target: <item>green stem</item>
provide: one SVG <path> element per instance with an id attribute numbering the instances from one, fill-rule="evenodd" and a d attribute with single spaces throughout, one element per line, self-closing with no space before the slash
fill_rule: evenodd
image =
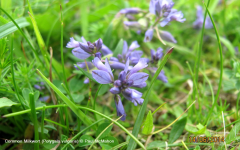
<path id="1" fill-rule="evenodd" d="M 44 125 L 45 111 L 45 106 L 43 106 L 42 114 L 41 127 L 41 138 L 44 139 Z"/>
<path id="2" fill-rule="evenodd" d="M 27 109 L 22 111 L 12 113 L 2 116 L 3 118 L 17 116 L 17 115 L 21 115 L 27 113 L 28 113 L 32 110 L 31 109 Z M 34 110 L 41 110 L 45 108 L 46 109 L 50 108 L 63 107 L 69 107 L 66 105 L 52 105 L 48 106 L 38 107 Z"/>
<path id="3" fill-rule="evenodd" d="M 64 107 L 65 116 L 65 120 L 67 128 L 67 135 L 69 135 L 69 125 L 68 112 L 68 108 L 66 107 Z"/>
<path id="4" fill-rule="evenodd" d="M 38 123 L 37 118 L 35 107 L 35 105 L 34 94 L 32 93 L 30 93 L 29 96 L 30 104 L 31 112 L 33 120 L 34 126 L 34 140 L 37 141 L 39 140 Z M 39 143 L 37 142 L 35 143 L 34 144 L 34 150 L 38 150 L 39 148 Z"/>
<path id="5" fill-rule="evenodd" d="M 51 123 L 55 124 L 63 128 L 67 129 L 67 127 L 61 124 L 51 120 L 45 118 L 44 120 Z"/>
<path id="6" fill-rule="evenodd" d="M 101 84 L 98 89 L 95 95 L 94 100 L 93 110 L 95 110 L 96 102 L 97 97 L 99 92 L 101 89 L 103 84 Z M 95 120 L 97 120 L 96 114 L 94 114 Z"/>

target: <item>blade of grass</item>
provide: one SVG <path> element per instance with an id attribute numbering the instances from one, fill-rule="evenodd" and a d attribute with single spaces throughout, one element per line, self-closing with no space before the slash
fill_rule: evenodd
<path id="1" fill-rule="evenodd" d="M 15 23 L 11 22 L 13 21 L 9 22 L 1 26 L 0 27 L 0 39 L 7 36 L 8 35 L 12 33 L 17 30 L 19 29 L 13 24 Z M 23 28 L 30 25 L 25 18 L 17 18 L 19 19 L 15 19 L 15 22 L 20 26 L 18 27 Z"/>
<path id="2" fill-rule="evenodd" d="M 32 46 L 30 42 L 24 33 L 18 25 L 14 20 L 5 10 L 0 7 L 0 11 L 1 9 L 9 18 L 15 25 L 21 33 L 22 35 L 25 39 L 31 48 L 35 56 L 42 66 L 45 68 L 44 64 L 43 63 L 40 59 L 36 51 L 33 46 Z"/>
<path id="3" fill-rule="evenodd" d="M 14 90 L 15 89 L 18 100 L 21 104 L 21 106 L 24 108 L 22 109 L 26 109 L 19 95 L 19 93 L 15 80 L 15 76 L 13 62 L 13 36 L 11 39 L 11 64 L 12 78 L 14 86 Z"/>
<path id="4" fill-rule="evenodd" d="M 135 137 L 136 138 L 138 134 L 141 127 L 142 122 L 144 117 L 144 113 L 145 113 L 147 107 L 148 99 L 149 96 L 154 83 L 157 78 L 157 77 L 164 66 L 165 65 L 173 50 L 173 48 L 171 48 L 164 56 L 162 60 L 158 69 L 153 77 L 153 79 L 152 79 L 149 87 L 144 98 L 144 101 L 141 107 L 136 120 L 134 126 L 133 130 L 132 132 Z M 136 145 L 135 141 L 131 138 L 129 142 L 127 150 L 131 150 L 135 149 Z"/>
<path id="5" fill-rule="evenodd" d="M 95 122 L 89 126 L 85 128 L 82 130 L 72 138 L 71 137 L 71 141 L 70 139 L 69 142 L 64 145 L 61 150 L 65 150 L 65 149 L 68 145 L 72 143 L 72 141 L 76 139 L 77 137 L 78 139 L 78 135 L 79 136 L 84 132 L 91 128 L 91 127 L 104 120 L 106 119 L 104 118 L 102 119 L 101 119 Z"/>
<path id="6" fill-rule="evenodd" d="M 139 144 L 139 146 L 143 148 L 144 149 L 145 149 L 144 145 L 132 134 L 123 126 L 118 122 L 111 118 L 99 112 L 92 109 L 86 107 L 78 106 L 79 109 L 81 109 L 89 111 L 97 114 L 113 122 L 128 134 L 135 142 Z"/>
<path id="7" fill-rule="evenodd" d="M 93 123 L 92 122 L 83 112 L 78 109 L 76 105 L 63 94 L 60 90 L 45 77 L 38 69 L 37 70 L 40 75 L 45 81 L 58 95 L 71 109 L 83 122 L 85 125 L 89 125 Z"/>
<path id="8" fill-rule="evenodd" d="M 196 61 L 195 62 L 194 72 L 195 74 L 196 84 L 198 81 L 198 75 L 200 63 L 201 57 L 202 48 L 203 44 L 203 38 L 205 27 L 205 23 L 207 14 L 207 10 L 206 10 L 204 15 L 204 19 L 202 27 L 200 40 L 199 47 L 197 54 L 199 54 L 196 56 L 198 56 Z M 211 0 L 208 0 L 207 7 L 209 7 L 210 1 Z"/>
<path id="9" fill-rule="evenodd" d="M 96 102 L 97 97 L 99 92 L 101 89 L 103 85 L 104 84 L 100 84 L 100 85 L 95 95 L 94 100 L 93 110 L 95 110 Z M 96 114 L 95 116 L 94 114 L 95 120 L 97 120 Z"/>
<path id="10" fill-rule="evenodd" d="M 204 5 L 206 8 L 208 14 L 214 27 L 214 28 L 216 35 L 218 43 L 220 54 L 219 52 L 220 56 L 220 74 L 218 88 L 215 98 L 216 103 L 217 103 L 220 92 L 222 82 L 223 70 L 223 57 L 222 48 L 219 35 L 215 24 L 213 19 L 209 11 L 207 6 L 206 6 L 204 2 Z M 214 104 L 212 110 L 213 110 L 215 106 Z"/>
<path id="11" fill-rule="evenodd" d="M 37 141 L 39 140 L 38 123 L 35 107 L 34 93 L 33 95 L 33 93 L 29 93 L 30 106 L 31 110 L 31 114 L 33 119 L 34 129 L 34 140 Z M 34 150 L 38 150 L 39 148 L 39 142 L 35 142 L 37 143 L 34 143 Z"/>

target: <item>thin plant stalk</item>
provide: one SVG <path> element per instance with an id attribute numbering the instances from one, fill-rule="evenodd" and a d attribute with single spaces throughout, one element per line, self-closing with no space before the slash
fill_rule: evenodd
<path id="1" fill-rule="evenodd" d="M 11 117 L 15 116 L 20 115 L 31 112 L 31 109 L 27 109 L 25 110 L 12 113 L 2 116 L 4 118 Z M 63 107 L 69 107 L 67 105 L 63 104 L 61 105 L 52 105 L 40 107 L 38 107 L 34 110 L 41 110 L 45 108 L 46 109 L 52 108 Z"/>
<path id="2" fill-rule="evenodd" d="M 37 141 L 39 140 L 38 124 L 37 117 L 35 107 L 35 105 L 34 94 L 32 93 L 29 94 L 30 105 L 32 117 L 33 118 L 32 121 L 33 119 L 34 129 L 34 140 Z M 35 142 L 37 143 L 34 143 L 34 150 L 39 150 L 39 142 Z"/>
<path id="3" fill-rule="evenodd" d="M 69 135 L 69 125 L 68 112 L 68 108 L 66 107 L 62 108 L 64 109 L 65 115 L 65 121 L 67 128 L 67 135 Z"/>
<path id="4" fill-rule="evenodd" d="M 45 118 L 44 120 L 48 122 L 52 123 L 66 129 L 68 128 L 66 126 L 51 120 Z"/>
<path id="5" fill-rule="evenodd" d="M 93 110 L 95 110 L 97 97 L 99 92 L 101 89 L 103 85 L 104 84 L 101 84 L 98 89 L 95 95 L 94 99 Z M 96 114 L 94 114 L 95 120 L 97 120 Z"/>
<path id="6" fill-rule="evenodd" d="M 44 125 L 45 111 L 45 106 L 43 106 L 42 113 L 41 126 L 41 139 L 44 139 Z"/>

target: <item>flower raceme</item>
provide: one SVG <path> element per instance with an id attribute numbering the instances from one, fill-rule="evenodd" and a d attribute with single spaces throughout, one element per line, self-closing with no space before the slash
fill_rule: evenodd
<path id="1" fill-rule="evenodd" d="M 131 69 L 129 69 L 129 59 L 127 59 L 124 70 L 120 72 L 120 73 L 117 80 L 114 80 L 114 77 L 112 72 L 107 57 L 105 61 L 105 66 L 98 57 L 94 57 L 93 63 L 98 70 L 96 70 L 92 71 L 92 75 L 93 77 L 98 83 L 103 84 L 108 84 L 113 83 L 114 87 L 110 88 L 110 92 L 115 95 L 114 98 L 116 106 L 118 116 L 124 116 L 120 119 L 125 121 L 126 115 L 123 105 L 122 104 L 121 97 L 117 94 L 122 94 L 126 99 L 132 102 L 136 107 L 139 103 L 141 105 L 144 100 L 140 97 L 142 97 L 142 93 L 134 89 L 129 88 L 131 87 L 135 87 L 142 88 L 146 86 L 146 82 L 145 82 L 148 78 L 149 74 L 141 72 L 139 73 L 138 71 L 148 66 L 147 64 L 148 60 L 144 58 L 140 58 L 138 63 Z"/>
<path id="2" fill-rule="evenodd" d="M 74 56 L 75 56 L 80 59 L 86 59 L 92 55 L 95 56 L 96 53 L 101 52 L 102 52 L 103 55 L 107 55 L 112 53 L 112 52 L 108 47 L 104 45 L 102 39 L 100 38 L 96 41 L 94 43 L 88 42 L 83 38 L 85 37 L 80 38 L 82 39 L 82 42 L 80 42 L 76 41 L 73 37 L 71 39 L 70 37 L 70 42 L 68 42 L 66 47 L 69 48 L 73 48 L 72 52 Z"/>

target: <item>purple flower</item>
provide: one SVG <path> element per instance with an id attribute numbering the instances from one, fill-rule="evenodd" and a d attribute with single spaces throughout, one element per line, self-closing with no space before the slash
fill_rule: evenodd
<path id="1" fill-rule="evenodd" d="M 84 62 L 80 62 L 82 63 L 77 63 L 77 64 L 79 67 L 85 69 L 83 70 L 87 70 L 86 63 Z M 87 63 L 89 70 L 93 69 L 94 67 L 93 63 L 91 62 L 87 62 Z M 73 66 L 78 70 L 79 70 L 77 66 Z"/>
<path id="2" fill-rule="evenodd" d="M 160 35 L 162 38 L 163 39 L 170 42 L 177 43 L 177 42 L 170 32 L 164 31 L 160 31 Z"/>
<path id="3" fill-rule="evenodd" d="M 89 82 L 89 78 L 87 78 L 84 80 L 84 84 L 88 84 Z"/>
<path id="4" fill-rule="evenodd" d="M 177 9 L 171 9 L 171 11 L 164 20 L 160 22 L 160 25 L 163 27 L 169 23 L 170 22 L 174 20 L 180 22 L 184 23 L 183 22 L 187 19 L 183 18 L 183 13 L 180 11 L 175 10 Z"/>
<path id="5" fill-rule="evenodd" d="M 121 98 L 119 95 L 114 95 L 114 99 L 116 107 L 117 112 L 117 116 L 120 116 L 118 117 L 122 116 L 121 119 L 123 122 L 126 118 L 126 114 L 122 103 Z"/>
<path id="6" fill-rule="evenodd" d="M 124 21 L 124 24 L 129 27 L 134 27 L 139 28 L 141 26 L 138 21 Z"/>
<path id="7" fill-rule="evenodd" d="M 140 12 L 142 10 L 138 8 L 126 8 L 119 11 L 121 12 L 119 13 L 124 14 L 136 14 Z"/>
<path id="8" fill-rule="evenodd" d="M 149 8 L 149 12 L 159 17 L 166 16 L 168 15 L 172 8 L 174 4 L 172 1 L 173 0 L 151 0 L 150 3 Z"/>
<path id="9" fill-rule="evenodd" d="M 153 29 L 148 29 L 145 33 L 145 35 L 144 42 L 148 42 L 152 40 L 153 34 Z"/>
<path id="10" fill-rule="evenodd" d="M 132 43 L 128 48 L 128 45 L 126 41 L 124 41 L 123 47 L 122 54 L 118 54 L 118 58 L 112 57 L 111 56 L 110 60 L 113 61 L 121 63 L 125 63 L 120 65 L 122 66 L 121 67 L 123 70 L 125 66 L 124 64 L 126 63 L 128 57 L 130 61 L 130 64 L 135 65 L 139 60 L 143 53 L 142 51 L 136 51 L 135 48 L 136 50 L 139 46 L 138 42 L 136 41 L 132 42 Z M 115 69 L 114 66 L 113 68 Z M 118 69 L 120 68 L 115 68 Z M 123 68 L 122 67 L 123 66 L 124 66 Z"/>
<path id="11" fill-rule="evenodd" d="M 50 96 L 42 96 L 44 97 L 40 97 L 39 100 L 45 102 L 50 99 Z"/>
<path id="12" fill-rule="evenodd" d="M 196 14 L 197 18 L 195 22 L 193 23 L 193 27 L 196 28 L 202 28 L 202 27 L 204 21 L 204 17 L 203 13 L 202 8 L 201 6 L 197 6 L 197 13 Z M 213 27 L 210 17 L 207 16 L 205 22 L 205 28 L 208 29 L 212 28 Z"/>
<path id="13" fill-rule="evenodd" d="M 104 45 L 101 38 L 100 38 L 96 41 L 94 43 L 88 42 L 82 36 L 82 42 L 77 42 L 79 41 L 74 40 L 74 38 L 70 38 L 70 42 L 68 42 L 66 47 L 69 48 L 75 48 L 72 51 L 73 55 L 80 59 L 86 59 L 92 55 L 94 56 L 96 53 L 101 52 L 104 54 L 102 55 L 107 55 L 112 53 L 110 49 Z"/>
<path id="14" fill-rule="evenodd" d="M 151 63 L 156 63 L 154 64 L 158 63 L 158 62 L 163 56 L 163 51 L 162 53 L 163 49 L 160 47 L 159 47 L 156 52 L 152 49 L 151 50 Z"/>
<path id="15" fill-rule="evenodd" d="M 145 58 L 141 58 L 137 64 L 129 71 L 128 72 L 129 62 L 129 58 L 127 61 L 124 70 L 120 72 L 118 79 L 114 83 L 114 87 L 110 89 L 110 92 L 114 94 L 117 94 L 122 93 L 125 98 L 130 101 L 134 103 L 135 107 L 138 104 L 142 104 L 143 102 L 142 95 L 143 94 L 138 91 L 134 89 L 128 88 L 131 87 L 139 87 L 141 88 L 146 86 L 146 81 L 149 75 L 146 73 L 138 73 L 138 71 L 142 69 L 147 67 L 147 61 Z"/>
<path id="16" fill-rule="evenodd" d="M 165 77 L 165 72 L 162 70 L 159 74 L 157 78 L 159 80 L 163 81 L 165 83 L 169 82 L 168 81 L 166 75 Z M 149 71 L 153 74 L 155 74 L 158 68 L 154 67 L 150 67 L 146 69 L 151 70 Z"/>
<path id="17" fill-rule="evenodd" d="M 93 61 L 94 66 L 99 70 L 96 70 L 92 71 L 92 76 L 98 83 L 102 84 L 106 84 L 113 83 L 114 81 L 114 77 L 111 70 L 109 63 L 107 57 L 105 61 L 105 66 L 98 57 L 95 57 Z"/>

